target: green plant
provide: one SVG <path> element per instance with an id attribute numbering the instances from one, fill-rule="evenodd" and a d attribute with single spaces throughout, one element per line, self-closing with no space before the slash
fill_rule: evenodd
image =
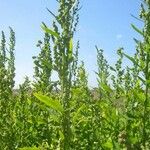
<path id="1" fill-rule="evenodd" d="M 45 33 L 44 41 L 43 45 L 41 41 L 38 41 L 37 47 L 40 47 L 41 50 L 39 56 L 35 57 L 33 57 L 35 66 L 34 68 L 35 70 L 34 77 L 36 80 L 34 84 L 34 86 L 36 91 L 40 91 L 44 94 L 47 94 L 51 92 L 52 91 L 52 87 L 51 76 L 53 67 L 52 64 L 52 60 L 50 44 L 50 37 L 48 33 Z"/>
<path id="2" fill-rule="evenodd" d="M 74 63 L 73 48 L 73 37 L 75 30 L 76 32 L 76 28 L 78 21 L 78 13 L 77 15 L 79 2 L 78 0 L 62 0 L 60 1 L 59 2 L 59 7 L 58 14 L 56 17 L 49 9 L 48 11 L 55 17 L 56 23 L 54 20 L 53 25 L 53 30 L 50 29 L 43 23 L 42 27 L 45 32 L 49 34 L 52 38 L 52 41 L 54 45 L 54 69 L 58 74 L 60 82 L 61 97 L 61 101 L 64 111 L 62 115 L 62 125 L 64 140 L 63 138 L 62 145 L 63 149 L 69 150 L 70 148 L 71 143 L 72 139 L 71 140 L 72 135 L 71 131 L 70 112 L 70 108 L 71 92 L 70 92 L 72 84 L 72 78 L 73 74 L 72 69 Z"/>
<path id="3" fill-rule="evenodd" d="M 3 31 L 1 35 L 0 52 L 0 150 L 13 150 L 17 149 L 28 150 L 32 149 L 43 150 L 86 150 L 128 149 L 126 150 L 136 149 L 143 150 L 150 149 L 150 121 L 149 117 L 150 113 L 150 49 L 150 0 L 145 0 L 141 5 L 140 19 L 143 20 L 144 26 L 142 31 L 132 24 L 133 29 L 141 35 L 143 39 L 141 40 L 133 39 L 136 43 L 136 51 L 134 56 L 127 55 L 122 47 L 117 51 L 118 59 L 114 65 L 110 65 L 104 56 L 104 51 L 96 47 L 97 53 L 97 63 L 98 69 L 96 73 L 97 76 L 98 86 L 92 89 L 88 86 L 88 74 L 85 68 L 84 62 L 78 63 L 78 56 L 79 42 L 74 45 L 74 36 L 78 22 L 79 0 L 58 0 L 58 15 L 53 14 L 49 9 L 46 10 L 55 18 L 50 29 L 44 22 L 41 26 L 44 32 L 44 40 L 38 42 L 37 46 L 40 50 L 39 54 L 33 57 L 34 61 L 34 82 L 30 81 L 26 76 L 23 83 L 19 85 L 19 89 L 14 89 L 15 65 L 15 32 L 10 27 L 10 34 L 9 45 L 6 44 L 6 39 Z M 132 65 L 124 67 L 124 57 L 132 62 Z M 58 81 L 52 81 L 52 72 L 58 73 Z"/>

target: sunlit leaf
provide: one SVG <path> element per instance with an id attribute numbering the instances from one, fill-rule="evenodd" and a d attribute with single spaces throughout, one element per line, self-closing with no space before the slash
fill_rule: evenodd
<path id="1" fill-rule="evenodd" d="M 55 110 L 60 113 L 63 113 L 63 108 L 59 101 L 57 100 L 53 100 L 53 99 L 49 97 L 38 93 L 34 93 L 34 95 L 35 97 L 46 105 L 54 110 Z"/>
<path id="2" fill-rule="evenodd" d="M 64 140 L 64 133 L 63 135 L 62 131 L 59 131 L 60 138 L 63 140 Z"/>
<path id="3" fill-rule="evenodd" d="M 103 144 L 104 147 L 110 149 L 114 148 L 113 147 L 112 140 L 110 139 L 108 139 L 106 143 Z"/>
<path id="4" fill-rule="evenodd" d="M 44 23 L 41 25 L 41 28 L 47 33 L 48 33 L 53 36 L 57 38 L 60 36 L 56 33 L 56 32 L 52 30 L 47 27 L 46 26 Z"/>
<path id="5" fill-rule="evenodd" d="M 81 113 L 81 111 L 86 109 L 86 105 L 84 103 L 77 111 L 74 115 L 73 118 L 74 123 L 78 118 L 80 113 Z"/>
<path id="6" fill-rule="evenodd" d="M 34 147 L 26 147 L 22 148 L 19 148 L 19 150 L 40 150 L 40 148 Z"/>

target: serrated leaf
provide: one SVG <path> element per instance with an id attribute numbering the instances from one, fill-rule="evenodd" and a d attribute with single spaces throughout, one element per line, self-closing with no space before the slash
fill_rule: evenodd
<path id="1" fill-rule="evenodd" d="M 34 96 L 39 100 L 45 104 L 47 106 L 58 112 L 62 114 L 64 110 L 61 104 L 58 100 L 53 100 L 53 99 L 49 97 L 38 93 L 34 93 Z"/>

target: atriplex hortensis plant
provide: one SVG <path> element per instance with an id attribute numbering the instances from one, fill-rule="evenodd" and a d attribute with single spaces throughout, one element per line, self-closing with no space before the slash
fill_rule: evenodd
<path id="1" fill-rule="evenodd" d="M 123 124 L 118 126 L 119 130 L 114 129 L 119 133 L 122 129 L 127 131 L 124 131 L 120 134 L 122 138 L 121 142 L 123 142 L 128 149 L 140 147 L 146 149 L 146 146 L 148 146 L 149 140 L 149 127 L 150 121 L 148 117 L 150 112 L 149 111 L 149 104 L 150 106 L 149 98 L 150 76 L 150 69 L 149 71 L 150 65 L 150 21 L 150 1 L 145 1 L 144 0 L 144 4 L 141 5 L 141 12 L 140 17 L 143 21 L 144 23 L 144 27 L 142 31 L 133 25 L 132 26 L 136 31 L 142 35 L 143 39 L 143 41 L 138 41 L 140 40 L 135 39 L 135 41 L 137 45 L 136 49 L 136 53 L 134 57 L 131 57 L 123 52 L 121 48 L 118 52 L 119 56 L 119 60 L 117 62 L 115 66 L 115 68 L 111 67 L 109 68 L 115 72 L 115 75 L 112 75 L 113 90 L 114 92 L 114 89 L 116 94 L 111 95 L 111 99 L 115 99 L 114 100 L 118 99 L 120 102 L 125 104 L 125 109 L 123 114 L 123 118 L 120 116 L 116 118 L 120 119 L 118 121 L 118 125 L 120 121 Z M 128 67 L 125 74 L 125 69 L 122 69 L 122 61 L 124 55 L 126 57 L 133 62 L 133 68 L 129 69 Z M 117 113 L 117 117 L 119 114 L 118 113 L 118 109 L 116 109 Z M 103 78 L 104 77 L 100 77 L 100 82 Z M 102 62 L 99 67 L 102 68 Z M 125 128 L 122 126 L 125 123 Z M 102 73 L 102 71 L 100 71 L 100 76 Z M 135 130 L 132 133 L 131 130 Z M 103 59 L 102 58 L 101 56 L 101 62 Z M 118 119 L 115 119 L 115 123 L 116 121 Z M 115 143 L 115 139 L 113 139 L 114 141 Z M 117 126 L 115 126 L 116 129 L 117 127 Z M 99 87 L 102 88 L 102 86 Z M 107 89 L 104 90 L 107 91 Z M 127 118 L 129 119 L 124 119 Z M 136 123 L 136 128 L 135 126 Z"/>
<path id="2" fill-rule="evenodd" d="M 11 116 L 13 101 L 13 92 L 14 84 L 15 68 L 14 63 L 15 59 L 14 55 L 15 41 L 15 34 L 11 27 L 10 29 L 10 39 L 8 47 L 7 48 L 6 42 L 5 35 L 3 31 L 2 32 L 0 48 L 0 119 L 1 117 L 0 126 L 1 126 L 0 133 L 0 140 L 2 144 L 0 144 L 0 149 L 5 147 L 9 149 L 11 146 L 13 142 L 13 140 L 10 140 L 12 136 L 13 133 L 11 129 L 13 121 L 12 120 Z M 7 121 L 7 126 L 9 130 L 6 131 L 5 128 L 5 124 Z"/>
<path id="3" fill-rule="evenodd" d="M 62 115 L 62 124 L 63 134 L 64 138 L 62 143 L 61 143 L 64 150 L 69 150 L 71 147 L 71 140 L 72 142 L 70 115 L 70 106 L 71 94 L 72 80 L 74 73 L 73 69 L 74 69 L 75 62 L 75 58 L 73 49 L 73 39 L 74 33 L 76 30 L 77 25 L 79 17 L 78 18 L 79 1 L 77 0 L 60 0 L 59 2 L 58 0 L 59 7 L 58 14 L 56 17 L 49 9 L 48 11 L 52 14 L 55 19 L 55 21 L 53 21 L 53 28 L 52 30 L 50 29 L 43 23 L 42 27 L 45 32 L 49 34 L 52 40 L 54 56 L 54 61 L 53 68 L 58 74 L 60 82 L 61 98 L 61 102 L 63 106 L 64 111 Z"/>
<path id="4" fill-rule="evenodd" d="M 1 46 L 0 51 L 0 97 L 4 97 L 1 95 L 4 95 L 5 97 L 6 93 L 4 91 L 6 90 L 6 86 L 7 82 L 5 77 L 7 72 L 6 65 L 6 51 L 5 42 L 6 44 L 4 32 L 2 32 Z"/>
<path id="5" fill-rule="evenodd" d="M 0 50 L 0 79 L 1 77 L 0 82 L 3 82 L 0 85 L 1 86 L 0 91 L 1 91 L 0 94 L 1 93 L 7 90 L 8 93 L 6 95 L 4 94 L 5 96 L 10 94 L 11 92 L 11 95 L 14 87 L 15 81 L 14 83 L 15 71 L 15 63 L 14 65 L 15 58 L 14 54 L 15 46 L 15 34 L 11 27 L 10 30 L 10 36 L 9 47 L 6 47 L 6 42 L 4 33 L 2 30 L 2 36 Z"/>
<path id="6" fill-rule="evenodd" d="M 34 76 L 36 80 L 34 84 L 35 89 L 36 91 L 40 91 L 44 94 L 47 94 L 51 92 L 52 90 L 51 73 L 52 75 L 52 59 L 50 45 L 50 37 L 48 33 L 45 33 L 44 42 L 38 41 L 37 47 L 40 47 L 41 50 L 39 56 L 35 57 L 33 57 L 35 66 L 34 69 L 35 69 Z"/>
<path id="7" fill-rule="evenodd" d="M 15 76 L 15 55 L 14 57 L 15 44 L 16 40 L 15 42 L 15 34 L 12 28 L 10 28 L 10 40 L 8 52 L 9 52 L 8 61 L 8 78 L 9 86 L 11 90 L 14 88 L 15 84 L 14 78 Z"/>
<path id="8" fill-rule="evenodd" d="M 108 86 L 108 85 L 109 69 L 108 71 L 109 67 L 107 60 L 106 60 L 103 55 L 103 51 L 102 49 L 98 49 L 96 46 L 97 52 L 97 60 L 98 72 L 96 73 L 98 77 L 97 78 L 99 91 L 100 93 L 100 98 L 102 98 L 104 96 L 105 92 L 106 92 L 104 87 Z"/>
<path id="9" fill-rule="evenodd" d="M 139 50 L 140 51 L 139 54 L 140 63 L 139 65 L 141 66 L 141 70 L 144 76 L 145 92 L 144 108 L 143 117 L 143 144 L 144 148 L 145 148 L 147 140 L 150 139 L 150 132 L 147 130 L 146 130 L 149 126 L 150 125 L 150 121 L 148 117 L 150 113 L 149 110 L 150 101 L 149 103 L 150 94 L 149 96 L 150 80 L 150 0 L 148 0 L 144 2 L 146 4 L 148 8 L 142 6 L 141 17 L 145 23 L 144 29 L 143 31 L 143 35 L 144 41 L 145 42 L 141 43 L 141 46 Z"/>
<path id="10" fill-rule="evenodd" d="M 43 42 L 39 41 L 38 45 L 41 49 L 38 56 L 34 57 L 35 69 L 35 76 L 34 89 L 32 89 L 28 78 L 26 78 L 24 83 L 20 85 L 20 89 L 13 91 L 14 83 L 14 53 L 15 39 L 13 30 L 11 29 L 11 34 L 9 48 L 7 48 L 4 32 L 2 34 L 0 52 L 0 149 L 16 149 L 19 147 L 44 145 L 44 149 L 58 149 L 67 150 L 71 149 L 75 150 L 78 149 L 83 150 L 87 149 L 91 150 L 104 149 L 149 149 L 150 138 L 149 101 L 150 97 L 149 93 L 150 77 L 150 45 L 150 29 L 149 25 L 150 21 L 150 1 L 148 0 L 142 5 L 141 18 L 145 24 L 143 31 L 132 25 L 135 30 L 142 35 L 144 41 L 135 40 L 137 45 L 136 49 L 136 53 L 133 58 L 124 53 L 122 48 L 118 50 L 118 59 L 114 67 L 109 65 L 103 55 L 103 50 L 97 49 L 97 59 L 98 69 L 97 73 L 98 87 L 98 96 L 93 98 L 89 89 L 87 75 L 83 63 L 78 68 L 78 53 L 79 43 L 76 50 L 73 45 L 73 40 L 74 34 L 78 20 L 78 9 L 79 1 L 67 0 L 57 0 L 59 7 L 59 11 L 57 16 L 48 10 L 56 20 L 53 23 L 53 29 L 49 29 L 45 24 L 41 25 L 45 33 Z M 54 94 L 52 91 L 55 83 L 51 81 L 51 77 L 52 71 L 57 71 L 59 78 L 59 91 Z M 123 55 L 133 62 L 133 67 L 129 67 L 123 68 Z M 48 106 L 47 108 L 34 98 L 31 91 L 40 91 L 43 95 L 37 93 L 34 95 Z"/>
<path id="11" fill-rule="evenodd" d="M 143 41 L 138 41 L 140 40 L 135 39 L 137 46 L 137 51 L 136 55 L 137 59 L 135 59 L 125 54 L 124 54 L 127 58 L 133 62 L 133 64 L 137 66 L 140 74 L 138 77 L 141 83 L 143 89 L 144 95 L 143 95 L 144 97 L 141 103 L 139 104 L 143 106 L 142 111 L 143 111 L 141 117 L 142 117 L 142 121 L 141 125 L 142 129 L 142 139 L 141 139 L 143 147 L 146 148 L 146 144 L 148 144 L 149 143 L 150 135 L 149 129 L 150 121 L 148 117 L 150 113 L 149 108 L 150 104 L 149 100 L 150 96 L 149 94 L 150 82 L 150 0 L 144 0 L 144 4 L 141 4 L 141 10 L 140 17 L 143 21 L 144 22 L 144 26 L 143 30 L 138 29 L 137 27 L 132 24 L 132 27 L 143 37 Z"/>

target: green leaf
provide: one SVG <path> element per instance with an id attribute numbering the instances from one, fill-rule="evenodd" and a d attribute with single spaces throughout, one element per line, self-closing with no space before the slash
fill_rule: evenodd
<path id="1" fill-rule="evenodd" d="M 84 104 L 80 107 L 79 108 L 75 114 L 74 114 L 73 118 L 73 122 L 74 122 L 78 119 L 79 115 L 82 110 L 86 110 L 86 105 Z"/>
<path id="2" fill-rule="evenodd" d="M 146 82 L 142 77 L 138 76 L 138 77 L 142 82 L 142 83 L 146 84 Z"/>
<path id="3" fill-rule="evenodd" d="M 109 138 L 106 143 L 103 144 L 104 147 L 110 149 L 114 148 L 113 147 L 112 140 Z"/>
<path id="4" fill-rule="evenodd" d="M 22 148 L 19 148 L 19 150 L 41 150 L 39 148 L 35 147 L 26 147 Z"/>
<path id="5" fill-rule="evenodd" d="M 141 42 L 135 38 L 132 40 L 134 40 L 136 44 L 139 44 Z"/>
<path id="6" fill-rule="evenodd" d="M 54 121 L 58 123 L 60 123 L 60 117 L 57 115 L 58 116 L 54 115 L 50 115 L 50 118 Z"/>
<path id="7" fill-rule="evenodd" d="M 124 53 L 122 54 L 131 61 L 133 61 L 131 62 L 139 66 L 135 59 L 132 57 Z"/>
<path id="8" fill-rule="evenodd" d="M 135 94 L 137 99 L 141 100 L 142 101 L 146 100 L 145 99 L 145 94 L 142 92 L 136 92 L 136 94 Z"/>
<path id="9" fill-rule="evenodd" d="M 102 88 L 103 90 L 108 92 L 111 93 L 112 91 L 112 89 L 110 88 L 111 87 L 103 83 L 101 83 Z"/>
<path id="10" fill-rule="evenodd" d="M 50 29 L 43 23 L 41 26 L 41 27 L 45 32 L 50 34 L 51 35 L 56 37 L 57 39 L 59 37 L 58 33 L 57 33 L 54 31 Z"/>
<path id="11" fill-rule="evenodd" d="M 72 37 L 69 42 L 69 51 L 68 55 L 70 60 L 72 59 L 73 47 L 73 42 Z"/>
<path id="12" fill-rule="evenodd" d="M 34 96 L 39 100 L 49 107 L 58 112 L 62 114 L 64 110 L 61 104 L 58 100 L 54 100 L 49 97 L 38 93 L 34 93 Z"/>
<path id="13" fill-rule="evenodd" d="M 27 101 L 30 106 L 32 103 L 31 99 L 27 98 Z"/>
<path id="14" fill-rule="evenodd" d="M 144 36 L 144 35 L 143 31 L 142 31 L 135 26 L 136 25 L 131 24 L 132 28 L 137 32 L 143 36 Z"/>
<path id="15" fill-rule="evenodd" d="M 111 67 L 110 65 L 110 70 L 117 72 L 116 71 L 112 66 Z"/>
<path id="16" fill-rule="evenodd" d="M 61 139 L 64 140 L 64 133 L 63 135 L 62 131 L 59 130 L 59 134 Z"/>
<path id="17" fill-rule="evenodd" d="M 138 142 L 138 138 L 136 137 L 129 137 L 129 141 L 130 140 L 132 144 L 136 144 Z"/>
<path id="18" fill-rule="evenodd" d="M 73 46 L 73 39 L 71 38 L 69 42 L 69 50 L 72 54 Z"/>

